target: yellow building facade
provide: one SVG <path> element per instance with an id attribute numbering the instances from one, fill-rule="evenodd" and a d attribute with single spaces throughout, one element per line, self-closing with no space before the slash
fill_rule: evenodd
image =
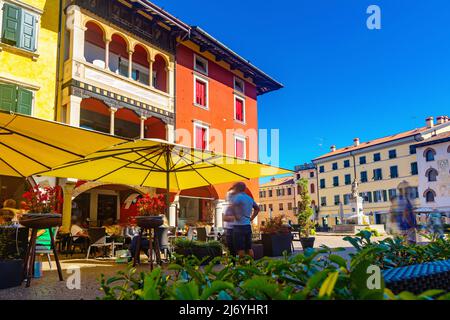
<path id="1" fill-rule="evenodd" d="M 23 113 L 50 120 L 55 120 L 56 87 L 60 14 L 60 0 L 0 0 L 0 25 L 1 29 L 0 46 L 0 108 L 7 111 Z"/>
<path id="2" fill-rule="evenodd" d="M 57 75 L 60 14 L 60 0 L 0 0 L 0 109 L 4 111 L 25 114 L 49 120 L 55 120 L 55 107 L 57 91 L 56 86 Z M 22 200 L 22 195 L 29 184 L 37 182 L 37 178 L 31 179 L 27 182 L 23 179 L 14 177 L 0 176 L 0 203 L 7 199 L 14 199 L 17 203 Z"/>
<path id="3" fill-rule="evenodd" d="M 342 211 L 345 217 L 350 217 L 354 214 L 351 207 L 352 187 L 355 181 L 358 185 L 357 192 L 364 200 L 364 213 L 369 216 L 370 223 L 382 225 L 385 221 L 385 215 L 389 211 L 392 197 L 397 195 L 397 188 L 401 182 L 406 181 L 411 187 L 411 198 L 416 208 L 420 206 L 419 181 L 416 151 L 414 145 L 436 134 L 450 130 L 450 123 L 434 124 L 432 118 L 427 118 L 427 126 L 367 142 L 362 142 L 358 139 L 354 139 L 354 144 L 338 150 L 335 146 L 331 147 L 331 152 L 313 160 L 313 162 L 317 168 L 318 179 L 319 223 L 331 226 L 341 223 L 340 219 Z"/>

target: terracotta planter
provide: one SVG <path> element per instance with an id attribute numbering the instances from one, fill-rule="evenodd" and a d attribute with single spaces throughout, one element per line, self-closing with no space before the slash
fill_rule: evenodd
<path id="1" fill-rule="evenodd" d="M 140 216 L 136 217 L 136 222 L 139 227 L 143 229 L 151 229 L 158 228 L 164 224 L 163 215 L 159 216 Z"/>
<path id="2" fill-rule="evenodd" d="M 43 214 L 29 213 L 24 215 L 19 219 L 20 224 L 28 228 L 37 229 L 47 229 L 56 227 L 60 227 L 62 224 L 62 214 L 53 214 L 51 213 L 47 214 Z"/>
<path id="3" fill-rule="evenodd" d="M 310 248 L 312 249 L 314 248 L 315 238 L 316 237 L 311 237 L 307 238 L 300 238 L 300 241 L 302 245 L 304 251 Z"/>

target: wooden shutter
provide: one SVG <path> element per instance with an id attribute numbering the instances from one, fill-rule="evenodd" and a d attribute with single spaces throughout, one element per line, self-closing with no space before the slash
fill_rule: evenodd
<path id="1" fill-rule="evenodd" d="M 239 158 L 244 159 L 245 157 L 245 153 L 244 149 L 245 145 L 244 141 L 239 139 L 236 139 L 236 157 Z"/>
<path id="2" fill-rule="evenodd" d="M 0 84 L 0 110 L 8 111 L 10 112 L 14 112 L 16 111 L 17 99 L 17 89 L 15 85 L 5 84 Z"/>
<path id="3" fill-rule="evenodd" d="M 23 114 L 27 115 L 31 115 L 33 99 L 33 94 L 31 91 L 21 88 L 18 89 L 17 100 L 17 112 Z"/>
<path id="4" fill-rule="evenodd" d="M 37 20 L 35 16 L 25 11 L 22 11 L 22 21 L 21 36 L 20 47 L 30 51 L 35 51 L 36 49 L 35 43 L 36 37 L 36 30 Z"/>
<path id="5" fill-rule="evenodd" d="M 2 31 L 3 29 L 2 36 L 2 41 L 3 41 L 11 45 L 18 45 L 20 41 L 20 27 L 21 13 L 21 9 L 15 6 L 8 4 L 4 4 L 3 11 L 4 12 L 3 16 Z"/>
<path id="6" fill-rule="evenodd" d="M 206 84 L 203 82 L 199 80 L 196 80 L 196 102 L 198 105 L 206 107 Z"/>
<path id="7" fill-rule="evenodd" d="M 244 122 L 244 104 L 242 100 L 238 98 L 236 98 L 236 116 L 236 120 Z"/>

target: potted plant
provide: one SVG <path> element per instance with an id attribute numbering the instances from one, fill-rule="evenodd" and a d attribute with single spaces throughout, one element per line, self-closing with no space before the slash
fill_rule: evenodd
<path id="1" fill-rule="evenodd" d="M 136 222 L 138 226 L 144 229 L 151 229 L 161 227 L 164 223 L 164 214 L 167 208 L 164 195 L 150 196 L 148 193 L 138 200 L 137 205 L 138 212 L 139 214 L 136 218 Z"/>
<path id="2" fill-rule="evenodd" d="M 300 200 L 298 202 L 298 213 L 297 215 L 299 227 L 300 241 L 304 250 L 310 248 L 314 248 L 315 237 L 311 237 L 312 231 L 314 227 L 313 214 L 314 214 L 313 210 L 311 206 L 311 198 L 308 192 L 308 180 L 304 178 L 298 181 L 299 195 Z"/>
<path id="3" fill-rule="evenodd" d="M 23 270 L 24 258 L 28 242 L 28 229 L 13 224 L 9 222 L 0 224 L 0 289 L 5 289 L 20 286 L 23 280 Z"/>
<path id="4" fill-rule="evenodd" d="M 29 228 L 38 229 L 46 229 L 62 226 L 62 214 L 56 213 L 63 200 L 58 186 L 53 187 L 37 185 L 22 195 L 25 201 L 28 213 L 22 215 L 19 220 L 21 225 Z"/>
<path id="5" fill-rule="evenodd" d="M 204 260 L 202 265 L 206 265 L 216 257 L 221 257 L 223 254 L 223 248 L 221 243 L 217 241 L 202 242 L 198 241 L 189 240 L 181 238 L 176 240 L 175 245 L 175 253 L 179 255 L 186 256 L 195 256 L 198 260 Z"/>
<path id="6" fill-rule="evenodd" d="M 261 232 L 262 242 L 264 250 L 264 255 L 270 257 L 275 257 L 282 256 L 286 252 L 291 255 L 292 251 L 292 242 L 293 238 L 291 232 L 291 225 L 284 223 L 284 216 L 281 215 L 267 221 L 261 228 Z"/>

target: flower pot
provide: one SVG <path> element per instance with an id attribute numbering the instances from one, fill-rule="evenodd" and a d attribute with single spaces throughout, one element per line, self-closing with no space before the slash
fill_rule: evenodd
<path id="1" fill-rule="evenodd" d="M 161 216 L 140 216 L 136 217 L 136 222 L 139 227 L 143 229 L 150 229 L 157 228 L 163 225 L 164 224 L 163 215 L 159 215 Z"/>
<path id="2" fill-rule="evenodd" d="M 47 229 L 56 227 L 60 227 L 62 224 L 62 215 L 53 213 L 43 214 L 29 213 L 24 215 L 19 219 L 20 224 L 28 228 L 37 229 Z"/>
<path id="3" fill-rule="evenodd" d="M 291 254 L 292 252 L 292 242 L 293 238 L 291 233 L 280 233 L 276 234 L 262 234 L 262 241 L 264 248 L 264 256 L 271 257 L 278 257 L 283 256 L 284 252 Z"/>
<path id="4" fill-rule="evenodd" d="M 300 241 L 303 248 L 303 250 L 307 250 L 309 248 L 314 249 L 315 237 L 310 237 L 308 238 L 300 238 Z"/>
<path id="5" fill-rule="evenodd" d="M 23 279 L 23 266 L 24 260 L 4 260 L 0 262 L 0 289 L 6 289 L 21 286 Z"/>

